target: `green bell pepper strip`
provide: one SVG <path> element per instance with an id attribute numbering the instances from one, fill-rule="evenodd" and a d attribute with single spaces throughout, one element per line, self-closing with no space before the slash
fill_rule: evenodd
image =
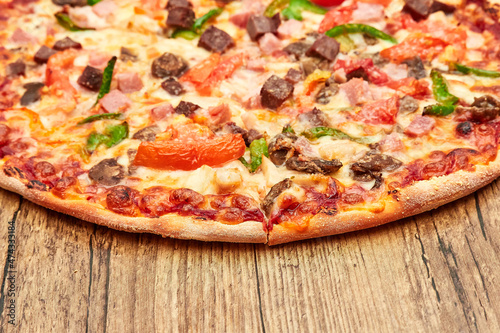
<path id="1" fill-rule="evenodd" d="M 430 74 L 433 85 L 432 90 L 435 98 L 440 104 L 447 105 L 452 105 L 456 104 L 459 100 L 459 98 L 453 95 L 449 92 L 448 87 L 441 73 L 433 69 Z"/>
<path id="2" fill-rule="evenodd" d="M 282 133 L 288 133 L 295 134 L 295 132 L 291 126 L 289 125 L 284 127 L 283 126 Z"/>
<path id="3" fill-rule="evenodd" d="M 106 113 L 102 114 L 92 115 L 88 117 L 77 123 L 77 125 L 81 125 L 93 122 L 98 120 L 107 119 L 117 119 L 123 114 L 119 113 Z"/>
<path id="4" fill-rule="evenodd" d="M 363 24 L 342 24 L 344 25 L 339 25 L 327 31 L 325 34 L 330 37 L 335 37 L 346 34 L 355 33 L 364 33 L 371 36 L 379 39 L 388 41 L 395 44 L 399 43 L 395 38 L 371 26 Z"/>
<path id="5" fill-rule="evenodd" d="M 87 0 L 87 5 L 92 6 L 93 6 L 98 3 L 102 1 L 103 0 Z"/>
<path id="6" fill-rule="evenodd" d="M 456 63 L 451 63 L 451 67 L 460 72 L 464 74 L 473 74 L 477 76 L 485 77 L 496 78 L 500 77 L 500 72 L 496 71 L 488 70 L 481 69 L 467 66 Z"/>
<path id="7" fill-rule="evenodd" d="M 244 166 L 248 168 L 250 172 L 254 173 L 262 163 L 262 155 L 269 157 L 268 149 L 266 140 L 263 138 L 256 140 L 252 141 L 249 148 L 250 150 L 250 164 L 242 157 L 239 159 Z"/>
<path id="8" fill-rule="evenodd" d="M 300 21 L 303 19 L 302 14 L 303 11 L 307 11 L 318 14 L 326 14 L 327 10 L 324 8 L 316 5 L 307 0 L 290 0 L 289 6 L 281 12 L 284 17 L 288 19 L 294 19 Z"/>
<path id="9" fill-rule="evenodd" d="M 104 134 L 94 132 L 90 134 L 87 140 L 86 150 L 89 152 L 92 152 L 97 149 L 99 145 L 104 144 L 109 148 L 119 143 L 124 139 L 128 137 L 129 131 L 129 127 L 127 122 L 123 122 L 122 124 L 114 125 L 107 127 Z"/>
<path id="10" fill-rule="evenodd" d="M 117 57 L 115 56 L 110 60 L 109 60 L 107 65 L 105 69 L 104 68 L 102 84 L 95 104 L 96 105 L 101 98 L 105 95 L 110 92 L 110 88 L 114 69 L 115 63 L 116 65 Z"/>
<path id="11" fill-rule="evenodd" d="M 90 28 L 84 28 L 79 26 L 71 20 L 71 18 L 66 13 L 62 12 L 55 13 L 55 17 L 60 25 L 67 30 L 75 32 L 80 31 L 94 30 L 96 29 Z"/>
<path id="12" fill-rule="evenodd" d="M 221 14 L 224 8 L 215 8 L 217 9 L 212 9 L 204 15 L 199 18 L 195 20 L 191 28 L 192 29 L 176 29 L 173 33 L 171 37 L 174 38 L 180 37 L 189 40 L 193 40 L 201 34 L 203 26 L 207 22 L 212 18 L 217 16 Z"/>
<path id="13" fill-rule="evenodd" d="M 367 144 L 371 142 L 365 138 L 359 138 L 353 137 L 337 129 L 332 128 L 328 127 L 316 127 L 306 130 L 300 134 L 311 140 L 317 139 L 324 136 L 330 136 L 336 139 L 343 140 L 343 139 L 348 140 L 362 144 Z"/>
<path id="14" fill-rule="evenodd" d="M 277 13 L 284 9 L 290 2 L 290 0 L 275 0 L 271 2 L 265 10 L 264 13 L 265 16 L 270 17 L 274 16 Z"/>
<path id="15" fill-rule="evenodd" d="M 87 144 L 86 147 L 87 151 L 92 152 L 97 149 L 97 147 L 101 144 L 105 143 L 109 140 L 109 136 L 100 133 L 94 132 L 89 135 L 89 136 L 87 140 Z"/>
<path id="16" fill-rule="evenodd" d="M 434 104 L 436 105 L 431 105 L 424 107 L 423 114 L 424 115 L 445 116 L 449 115 L 455 111 L 456 107 L 455 105 L 442 105 Z"/>

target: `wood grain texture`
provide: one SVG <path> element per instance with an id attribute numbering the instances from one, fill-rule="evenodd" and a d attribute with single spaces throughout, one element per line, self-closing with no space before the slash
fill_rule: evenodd
<path id="1" fill-rule="evenodd" d="M 17 243 L 16 326 L 9 325 L 5 305 L 8 301 L 5 268 L 0 273 L 2 287 L 0 298 L 0 332 L 70 331 L 76 332 L 147 332 L 184 331 L 272 332 L 335 331 L 363 332 L 370 331 L 431 332 L 496 332 L 500 331 L 500 209 L 500 181 L 496 182 L 472 195 L 434 211 L 377 228 L 359 232 L 271 247 L 262 245 L 213 243 L 167 239 L 145 234 L 127 234 L 91 224 L 41 208 L 10 193 L 0 190 L 0 263 L 5 267 L 7 257 L 8 221 L 15 219 Z"/>

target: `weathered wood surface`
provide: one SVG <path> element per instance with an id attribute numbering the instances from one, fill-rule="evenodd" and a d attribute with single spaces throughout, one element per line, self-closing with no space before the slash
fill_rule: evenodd
<path id="1" fill-rule="evenodd" d="M 391 331 L 406 332 L 500 332 L 500 180 L 474 194 L 431 212 L 370 230 L 272 247 L 261 245 L 206 243 L 165 239 L 151 235 L 128 234 L 93 225 L 41 208 L 11 193 L 0 190 L 0 282 L 0 332 L 165 332 L 169 331 L 286 332 L 386 332 Z M 8 221 L 14 221 L 16 226 L 15 279 L 15 298 L 9 296 Z M 11 298 L 15 300 L 15 326 L 8 323 Z"/>

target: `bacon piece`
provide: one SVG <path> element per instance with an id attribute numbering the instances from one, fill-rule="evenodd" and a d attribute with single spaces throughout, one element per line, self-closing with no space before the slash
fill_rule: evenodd
<path id="1" fill-rule="evenodd" d="M 140 90 L 143 88 L 143 84 L 141 79 L 137 73 L 124 73 L 116 75 L 117 83 L 118 81 L 118 89 L 122 92 L 126 94 L 128 93 L 132 93 Z"/>
<path id="2" fill-rule="evenodd" d="M 404 131 L 405 134 L 411 137 L 419 137 L 428 134 L 434 127 L 436 123 L 436 122 L 433 118 L 426 116 L 417 116 Z"/>
<path id="3" fill-rule="evenodd" d="M 124 110 L 129 107 L 132 103 L 130 99 L 124 94 L 118 90 L 113 90 L 104 96 L 100 101 L 101 106 L 108 112 L 113 113 Z"/>
<path id="4" fill-rule="evenodd" d="M 369 84 L 361 78 L 355 78 L 345 83 L 339 85 L 339 89 L 346 94 L 349 100 L 352 105 L 360 105 L 373 100 L 373 97 L 369 88 Z"/>

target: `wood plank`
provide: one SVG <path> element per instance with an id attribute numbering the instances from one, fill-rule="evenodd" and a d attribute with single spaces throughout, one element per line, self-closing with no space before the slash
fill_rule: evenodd
<path id="1" fill-rule="evenodd" d="M 474 331 L 499 331 L 500 310 L 498 306 L 499 288 L 492 282 L 500 276 L 498 239 L 500 235 L 498 208 L 500 204 L 497 182 L 477 193 L 484 223 L 479 220 L 474 195 L 450 204 L 438 210 L 377 228 L 360 232 L 258 250 L 257 258 L 262 296 L 263 318 L 266 331 L 434 331 L 452 332 L 465 330 Z M 282 309 L 281 315 L 276 315 L 276 309 Z"/>

